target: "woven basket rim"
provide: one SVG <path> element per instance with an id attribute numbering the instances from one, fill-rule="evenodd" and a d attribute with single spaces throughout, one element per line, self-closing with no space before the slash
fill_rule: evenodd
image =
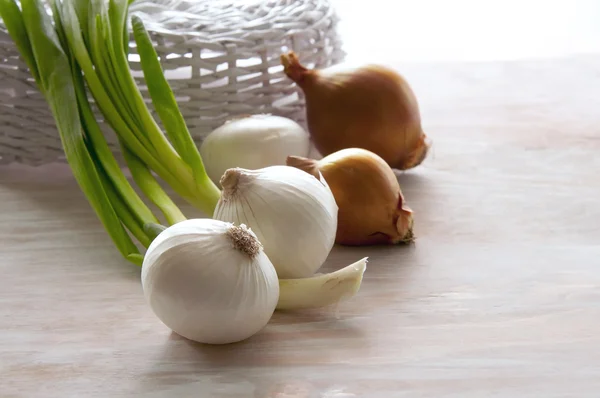
<path id="1" fill-rule="evenodd" d="M 230 41 L 232 31 L 238 34 L 277 29 L 286 31 L 287 35 L 301 34 L 304 27 L 309 28 L 322 21 L 335 24 L 339 19 L 331 3 L 327 0 L 134 0 L 129 7 L 129 24 L 132 15 L 140 16 L 150 34 L 158 34 L 168 37 L 186 37 L 186 45 L 195 40 L 210 40 L 214 42 L 226 43 Z M 0 29 L 6 32 L 6 26 L 0 17 Z M 49 4 L 45 4 L 46 9 L 50 12 Z M 219 20 L 214 19 L 218 14 Z M 211 31 L 205 30 L 209 26 Z M 220 29 L 221 33 L 214 33 Z"/>
<path id="2" fill-rule="evenodd" d="M 186 46 L 202 45 L 209 41 L 215 44 L 235 43 L 236 39 L 248 36 L 254 40 L 261 35 L 277 33 L 285 37 L 303 34 L 304 30 L 320 24 L 335 24 L 339 20 L 332 5 L 327 0 L 137 0 L 130 5 L 130 16 L 135 15 L 141 18 L 151 35 L 159 35 L 165 38 L 175 38 L 179 41 L 184 41 Z"/>

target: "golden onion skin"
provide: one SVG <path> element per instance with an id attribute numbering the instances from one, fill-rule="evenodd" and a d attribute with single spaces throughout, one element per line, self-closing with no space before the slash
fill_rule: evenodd
<path id="1" fill-rule="evenodd" d="M 316 149 L 324 156 L 346 148 L 360 148 L 368 150 L 378 155 L 392 168 L 403 170 L 411 169 L 421 164 L 426 157 L 430 145 L 427 137 L 422 128 L 420 111 L 416 96 L 406 80 L 394 70 L 380 65 L 368 65 L 354 69 L 335 67 L 320 70 L 308 69 L 301 65 L 296 55 L 292 52 L 281 56 L 285 74 L 300 87 L 305 97 L 307 122 L 309 133 Z"/>
<path id="2" fill-rule="evenodd" d="M 411 209 L 407 207 L 396 176 L 388 164 L 379 156 L 369 151 L 359 148 L 348 148 L 336 152 L 318 160 L 292 156 L 287 157 L 287 166 L 296 167 L 316 176 L 320 172 L 330 187 L 339 208 L 336 244 L 357 246 L 368 245 L 408 243 L 414 241 L 413 226 L 413 214 Z"/>

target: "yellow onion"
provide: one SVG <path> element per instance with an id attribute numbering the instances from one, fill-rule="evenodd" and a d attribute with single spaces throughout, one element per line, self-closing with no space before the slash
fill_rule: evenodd
<path id="1" fill-rule="evenodd" d="M 288 156 L 286 162 L 288 166 L 295 167 L 315 176 L 321 174 L 330 187 L 339 208 L 337 229 L 335 242 L 342 245 L 362 245 L 406 243 L 414 241 L 413 228 L 413 212 L 406 204 L 396 175 L 386 162 L 379 156 L 369 151 L 358 148 L 348 148 L 329 155 L 319 160 L 296 156 Z"/>
<path id="2" fill-rule="evenodd" d="M 418 166 L 426 157 L 430 144 L 422 128 L 419 106 L 412 90 L 404 78 L 394 70 L 380 65 L 368 65 L 357 68 L 348 68 L 339 65 L 320 70 L 306 68 L 299 61 L 294 52 L 281 55 L 281 61 L 286 75 L 300 87 L 305 97 L 308 129 L 315 147 L 321 155 L 326 156 L 342 149 L 355 147 L 369 150 L 384 159 L 390 167 L 401 170 L 406 170 Z"/>

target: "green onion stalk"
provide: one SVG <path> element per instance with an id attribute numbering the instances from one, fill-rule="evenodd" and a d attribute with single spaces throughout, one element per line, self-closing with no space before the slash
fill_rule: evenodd
<path id="1" fill-rule="evenodd" d="M 79 186 L 121 254 L 131 262 L 141 265 L 143 258 L 133 238 L 146 248 L 164 227 L 127 179 L 111 150 L 94 114 L 89 95 L 104 119 L 115 133 L 124 159 L 134 182 L 140 190 L 161 212 L 169 225 L 185 220 L 185 216 L 164 190 L 155 176 L 167 183 L 175 193 L 208 215 L 212 215 L 221 193 L 206 173 L 202 160 L 166 79 L 150 37 L 141 19 L 135 15 L 128 18 L 129 0 L 52 0 L 49 4 L 52 13 L 48 13 L 43 0 L 20 0 L 20 7 L 15 0 L 0 0 L 0 15 L 38 87 L 50 107 L 68 163 Z M 151 100 L 166 133 L 162 131 L 145 102 L 128 65 L 129 30 L 126 26 L 129 18 Z"/>

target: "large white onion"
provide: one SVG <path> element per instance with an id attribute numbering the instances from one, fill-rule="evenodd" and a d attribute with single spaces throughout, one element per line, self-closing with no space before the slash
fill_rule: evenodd
<path id="1" fill-rule="evenodd" d="M 294 167 L 282 166 L 273 166 L 256 170 L 237 168 L 226 170 L 221 181 L 223 192 L 212 217 L 219 220 L 248 225 L 263 244 L 265 252 L 275 267 L 280 278 L 303 278 L 311 276 L 321 267 L 333 247 L 336 235 L 338 208 L 330 188 L 323 178 L 319 179 Z"/>
<path id="2" fill-rule="evenodd" d="M 219 344 L 231 343 L 247 339 L 265 327 L 275 310 L 279 296 L 279 284 L 276 272 L 255 235 L 247 227 L 211 219 L 191 219 L 176 224 L 161 232 L 148 248 L 142 267 L 141 279 L 145 297 L 154 313 L 165 325 L 178 334 L 188 339 L 204 343 Z"/>
<path id="3" fill-rule="evenodd" d="M 218 183 L 226 169 L 237 167 L 252 169 L 257 169 L 275 165 L 285 165 L 287 156 L 290 155 L 307 157 L 310 151 L 310 143 L 309 134 L 296 122 L 288 118 L 278 116 L 261 114 L 247 116 L 231 120 L 214 130 L 203 140 L 200 151 L 206 171 L 213 182 Z"/>

